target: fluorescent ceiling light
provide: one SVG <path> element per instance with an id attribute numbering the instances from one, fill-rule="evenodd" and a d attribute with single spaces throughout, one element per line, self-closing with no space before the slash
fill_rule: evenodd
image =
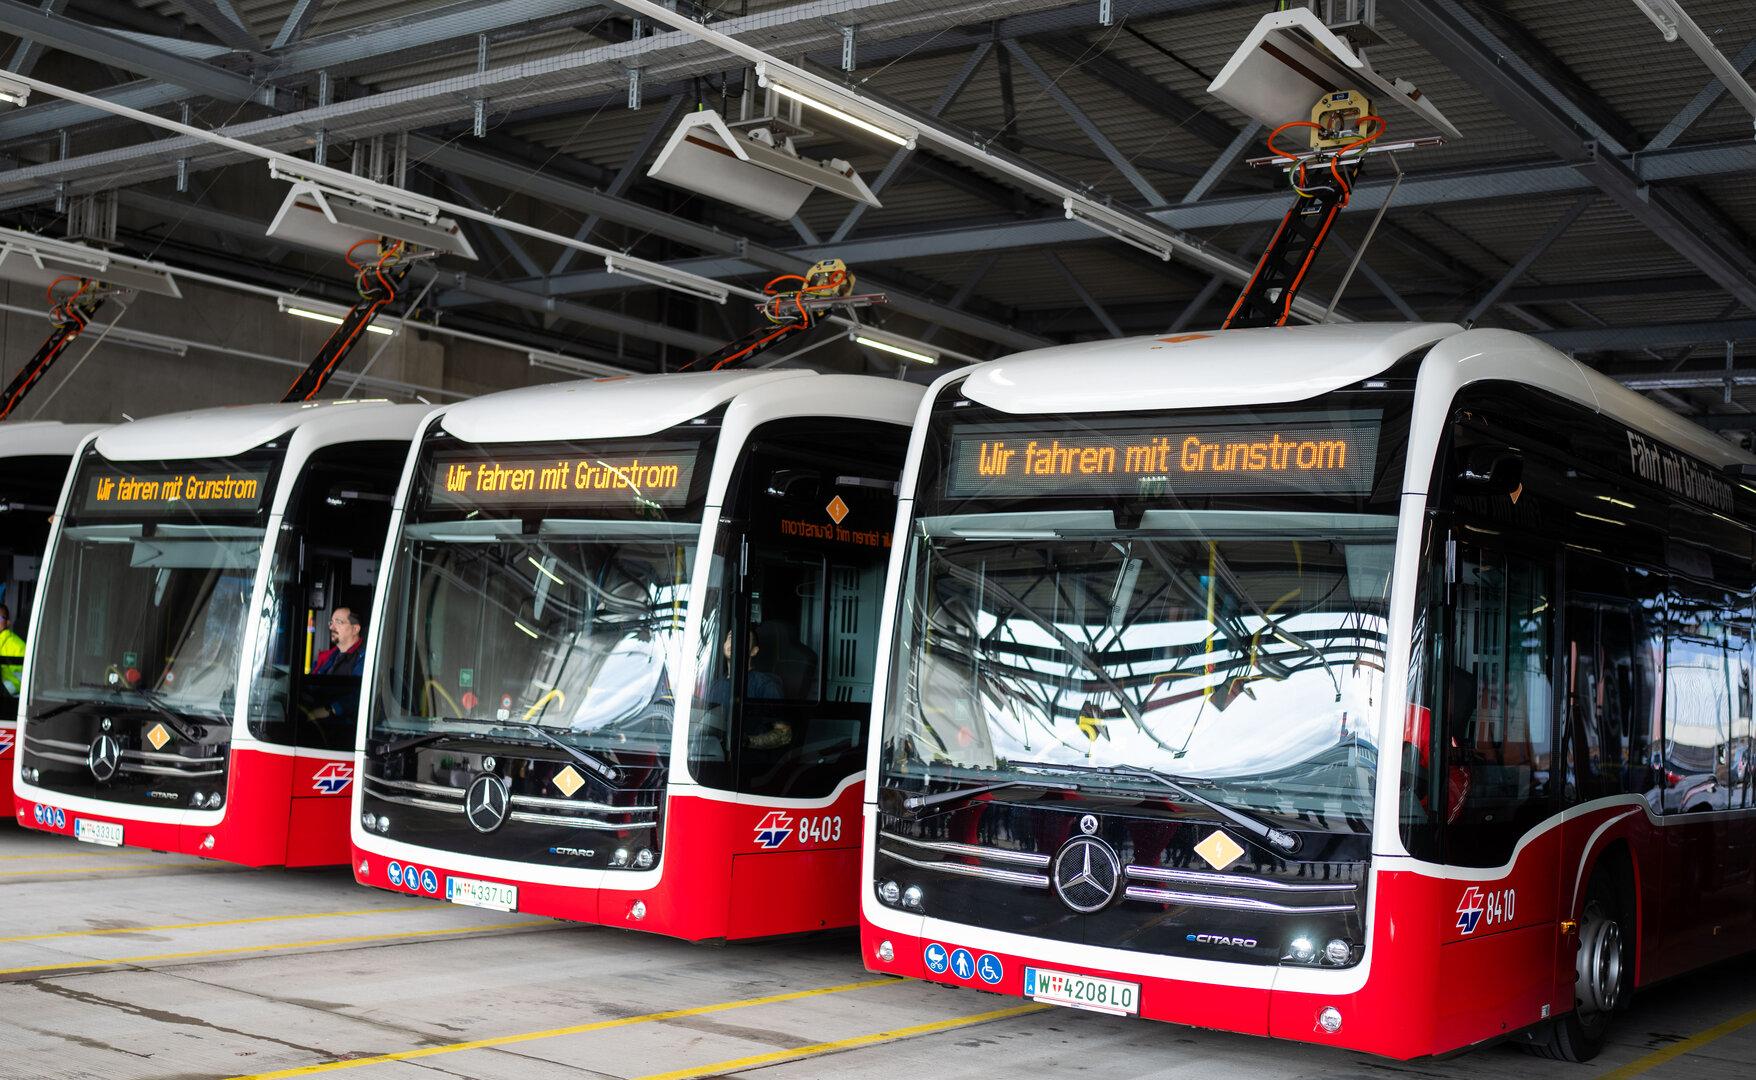
<path id="1" fill-rule="evenodd" d="M 892 118 L 883 115 L 854 99 L 816 85 L 807 90 L 788 85 L 778 80 L 765 63 L 758 63 L 756 67 L 759 85 L 771 88 L 777 93 L 868 133 L 900 146 L 912 149 L 916 143 L 918 131 L 899 124 Z"/>
<path id="2" fill-rule="evenodd" d="M 25 84 L 0 76 L 0 101 L 18 106 L 23 106 L 27 103 L 31 89 Z"/>
<path id="3" fill-rule="evenodd" d="M 527 352 L 528 363 L 534 367 L 590 378 L 624 376 L 629 374 L 629 370 L 566 355 L 538 350 L 531 350 Z"/>
<path id="4" fill-rule="evenodd" d="M 604 256 L 606 271 L 722 304 L 726 302 L 729 292 L 729 287 L 714 280 L 672 269 L 650 261 L 613 254 Z"/>
<path id="5" fill-rule="evenodd" d="M 1146 227 L 1132 218 L 1087 199 L 1070 196 L 1062 201 L 1066 217 L 1078 221 L 1168 262 L 1175 249 L 1171 240 Z"/>
<path id="6" fill-rule="evenodd" d="M 940 352 L 923 342 L 902 336 L 873 330 L 869 328 L 859 328 L 850 332 L 849 336 L 855 343 L 909 360 L 925 364 L 937 364 L 941 356 Z"/>
<path id="7" fill-rule="evenodd" d="M 775 138 L 772 130 L 741 125 L 736 131 L 714 110 L 703 110 L 686 115 L 655 159 L 646 175 L 667 183 L 783 222 L 791 219 L 814 190 L 822 190 L 875 207 L 882 206 L 859 175 L 844 160 L 818 161 L 800 156 L 786 137 Z"/>
<path id="8" fill-rule="evenodd" d="M 292 301 L 287 298 L 279 298 L 277 305 L 283 313 L 333 325 L 341 325 L 346 319 L 341 315 L 321 310 L 314 307 L 304 306 L 302 301 Z M 381 325 L 375 321 L 366 327 L 367 331 L 386 336 L 394 335 L 396 330 L 389 326 Z"/>

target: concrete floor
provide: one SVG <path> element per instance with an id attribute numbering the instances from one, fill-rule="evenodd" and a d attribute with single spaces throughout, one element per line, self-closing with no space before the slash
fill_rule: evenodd
<path id="1" fill-rule="evenodd" d="M 1084 1075 L 1114 1078 L 1321 1080 L 1401 1073 L 1428 1078 L 1731 1080 L 1756 1075 L 1756 963 L 1741 961 L 1642 996 L 1600 1061 L 1584 1067 L 1539 1061 L 1505 1046 L 1439 1062 L 1390 1063 L 1348 1053 L 1033 1006 L 1016 1000 L 872 977 L 859 967 L 851 935 L 755 946 L 697 947 L 642 935 L 454 907 L 357 888 L 342 871 L 246 871 L 181 857 L 101 849 L 0 824 L 0 1078 L 131 1080 L 342 1074 L 354 1080 L 447 1076 L 494 1080 L 600 1077 L 652 1080 L 759 1075 L 767 1080 L 796 1080 L 827 1075 L 895 1080 Z"/>

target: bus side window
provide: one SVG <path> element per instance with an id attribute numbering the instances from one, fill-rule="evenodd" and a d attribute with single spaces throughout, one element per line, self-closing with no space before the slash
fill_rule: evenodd
<path id="1" fill-rule="evenodd" d="M 1505 861 L 1519 836 L 1551 813 L 1553 786 L 1553 574 L 1549 564 L 1525 556 L 1460 544 L 1444 725 L 1447 780 L 1445 861 L 1456 865 L 1489 866 Z"/>
<path id="2" fill-rule="evenodd" d="M 1735 615 L 1729 598 L 1716 588 L 1674 576 L 1668 602 L 1669 626 L 1665 654 L 1665 705 L 1663 750 L 1660 764 L 1664 811 L 1669 814 L 1729 809 L 1733 714 L 1739 696 L 1733 687 L 1743 667 L 1741 643 L 1735 654 L 1728 636 L 1728 616 Z"/>
<path id="3" fill-rule="evenodd" d="M 1642 794 L 1647 788 L 1645 729 L 1650 715 L 1650 673 L 1642 669 L 1640 650 L 1646 646 L 1636 633 L 1637 614 L 1630 600 L 1629 575 L 1624 566 L 1586 555 L 1568 553 L 1567 584 L 1570 599 L 1565 612 L 1563 739 L 1566 774 L 1565 802 L 1570 805 L 1627 793 Z"/>

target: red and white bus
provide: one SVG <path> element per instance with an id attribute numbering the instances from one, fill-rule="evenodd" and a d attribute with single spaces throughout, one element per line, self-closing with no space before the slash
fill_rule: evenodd
<path id="1" fill-rule="evenodd" d="M 44 422 L 11 422 L 0 427 L 0 539 L 0 599 L 10 614 L 10 629 L 22 638 L 35 597 L 40 568 L 54 512 L 74 451 L 82 439 L 102 425 Z M 22 655 L 14 645 L 12 651 L 0 646 L 0 806 L 10 808 L 19 683 L 22 677 Z"/>
<path id="2" fill-rule="evenodd" d="M 508 391 L 445 407 L 426 425 L 404 479 L 374 623 L 353 830 L 356 879 L 376 887 L 478 906 L 640 929 L 693 940 L 761 937 L 853 924 L 857 917 L 859 803 L 881 602 L 900 471 L 921 388 L 894 380 L 790 370 L 657 375 L 577 382 Z"/>
<path id="3" fill-rule="evenodd" d="M 1590 1058 L 1632 990 L 1756 945 L 1756 802 L 1750 749 L 1756 459 L 1539 342 L 1511 332 L 1416 324 L 1254 329 L 1060 347 L 942 377 L 922 406 L 904 484 L 867 788 L 862 950 L 871 969 L 1060 1004 L 1413 1058 L 1512 1036 L 1553 1057 Z"/>
<path id="4" fill-rule="evenodd" d="M 345 863 L 360 678 L 346 663 L 317 663 L 330 643 L 330 623 L 369 608 L 395 487 L 412 435 L 429 409 L 368 400 L 217 408 L 151 418 L 105 429 L 83 442 L 59 504 L 31 625 L 23 682 L 13 804 L 19 824 L 99 844 L 176 851 L 251 865 L 320 865 Z"/>

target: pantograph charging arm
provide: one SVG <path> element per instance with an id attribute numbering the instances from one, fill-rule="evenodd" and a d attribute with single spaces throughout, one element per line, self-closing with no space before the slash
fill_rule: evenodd
<path id="1" fill-rule="evenodd" d="M 1291 127 L 1317 127 L 1312 121 L 1297 121 L 1277 127 L 1267 140 L 1273 154 L 1291 163 L 1288 169 L 1296 196 L 1221 327 L 1224 329 L 1286 325 L 1293 305 L 1338 216 L 1350 201 L 1353 185 L 1364 161 L 1364 147 L 1381 136 L 1386 126 L 1379 116 L 1360 116 L 1360 123 L 1375 122 L 1371 133 L 1317 155 L 1296 154 L 1275 146 L 1275 137 Z"/>
<path id="2" fill-rule="evenodd" d="M 285 402 L 309 401 L 315 398 L 366 332 L 379 313 L 396 299 L 411 264 L 404 259 L 404 243 L 367 240 L 354 245 L 347 254 L 347 261 L 354 270 L 360 299 L 351 306 L 308 366 L 294 381 L 281 400 Z M 355 254 L 362 246 L 379 245 L 379 257 L 372 263 L 356 262 Z"/>
<path id="3" fill-rule="evenodd" d="M 92 316 L 103 306 L 107 293 L 102 285 L 89 279 L 68 276 L 58 278 L 49 286 L 48 295 L 51 303 L 50 316 L 53 329 L 30 359 L 0 394 L 0 421 L 8 418 L 31 390 L 61 355 L 84 331 Z M 77 290 L 64 301 L 54 301 L 55 288 L 68 281 L 78 282 Z"/>
<path id="4" fill-rule="evenodd" d="M 842 261 L 833 259 L 817 263 L 803 275 L 788 274 L 774 278 L 765 285 L 766 298 L 759 307 L 765 323 L 749 333 L 684 366 L 681 370 L 703 369 L 717 371 L 743 363 L 783 343 L 807 336 L 826 321 L 822 316 L 831 310 L 859 308 L 886 301 L 882 294 L 855 295 L 852 291 L 855 279 Z"/>

